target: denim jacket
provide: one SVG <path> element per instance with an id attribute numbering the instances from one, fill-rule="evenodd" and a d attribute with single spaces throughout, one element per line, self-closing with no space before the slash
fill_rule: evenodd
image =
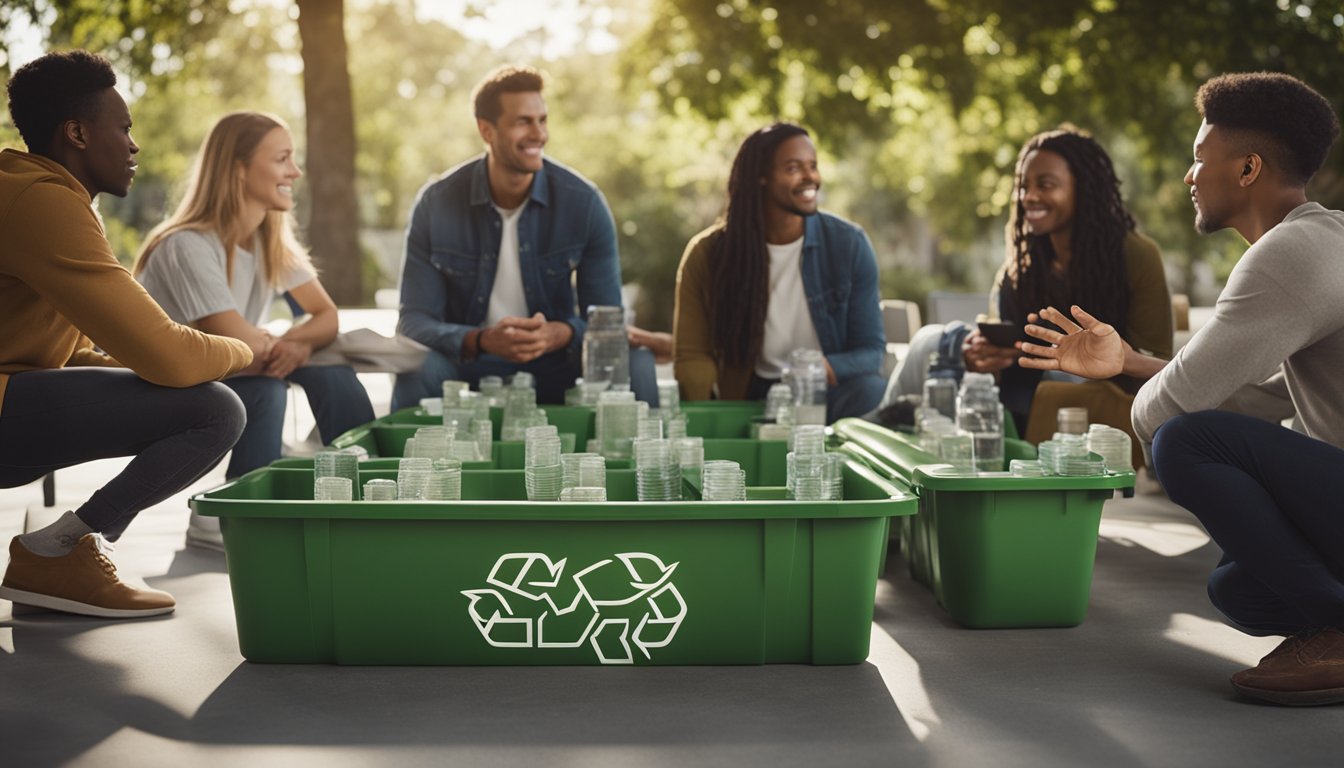
<path id="1" fill-rule="evenodd" d="M 452 169 L 420 190 L 409 222 L 401 279 L 399 332 L 457 361 L 467 332 L 484 324 L 496 273 L 502 232 L 502 218 L 492 203 L 484 155 Z M 588 305 L 622 305 L 621 276 L 613 217 L 601 192 L 588 180 L 559 163 L 545 159 L 542 169 L 535 174 L 526 205 L 518 222 L 519 260 L 529 315 L 540 311 L 548 321 L 567 322 L 575 331 L 566 353 L 576 360 L 580 354 L 586 323 L 584 312 Z"/>
<path id="2" fill-rule="evenodd" d="M 840 382 L 860 375 L 880 373 L 886 340 L 881 317 L 877 265 L 872 247 L 861 227 L 833 215 L 820 212 L 805 219 L 803 251 L 800 268 L 809 312 L 823 352 Z M 676 374 L 685 399 L 706 400 L 716 384 L 720 399 L 745 399 L 753 366 L 722 367 L 713 352 L 718 346 L 712 338 L 709 306 L 710 256 L 714 240 L 722 234 L 722 225 L 717 225 L 697 235 L 688 246 L 678 273 L 678 302 L 676 332 Z"/>

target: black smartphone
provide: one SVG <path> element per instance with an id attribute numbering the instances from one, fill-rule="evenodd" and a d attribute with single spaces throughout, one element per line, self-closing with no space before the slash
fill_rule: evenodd
<path id="1" fill-rule="evenodd" d="M 1025 332 L 1023 326 L 1007 322 L 979 322 L 977 325 L 982 336 L 992 345 L 1004 348 L 1014 348 L 1015 341 L 1029 341 L 1030 337 Z"/>

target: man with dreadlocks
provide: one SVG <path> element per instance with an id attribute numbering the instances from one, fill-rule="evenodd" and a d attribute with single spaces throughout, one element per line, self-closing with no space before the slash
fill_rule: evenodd
<path id="1" fill-rule="evenodd" d="M 1007 257 L 990 294 L 1002 320 L 1023 326 L 1029 313 L 1042 306 L 1078 304 L 1093 308 L 1098 317 L 1121 330 L 1121 336 L 1132 346 L 1164 359 L 1172 356 L 1173 328 L 1170 298 L 1158 246 L 1135 230 L 1135 222 L 1124 206 L 1111 160 L 1099 143 L 1083 133 L 1064 128 L 1035 135 L 1021 148 L 1016 168 L 1017 201 L 1009 223 Z M 999 373 L 1001 398 L 1023 434 L 1042 372 L 1013 365 L 1020 352 L 992 345 L 976 330 L 966 340 L 962 353 L 968 371 Z M 1111 398 L 1077 393 L 1089 401 L 1090 412 L 1116 411 L 1113 426 L 1131 431 L 1128 415 L 1130 403 L 1141 382 L 1121 375 L 1112 380 L 1120 389 L 1106 388 Z M 1070 396 L 1056 389 L 1058 398 Z M 1049 424 L 1053 432 L 1053 408 Z"/>
<path id="2" fill-rule="evenodd" d="M 1236 628 L 1253 635 L 1284 635 L 1288 638 L 1255 667 L 1233 674 L 1231 684 L 1245 695 L 1282 704 L 1311 705 L 1344 702 L 1344 516 L 1339 513 L 1344 487 L 1344 275 L 1344 213 L 1307 200 L 1305 187 L 1324 161 L 1340 129 L 1330 102 L 1302 82 L 1282 73 L 1253 73 L 1218 76 L 1200 88 L 1195 102 L 1203 118 L 1194 143 L 1194 162 L 1186 176 L 1201 234 L 1232 227 L 1251 244 L 1234 269 L 1209 321 L 1170 363 L 1140 354 L 1118 337 L 1113 328 L 1074 305 L 1071 320 L 1052 307 L 1040 313 L 1063 333 L 1031 325 L 1027 332 L 1051 345 L 1021 343 L 1023 366 L 1101 377 L 1122 373 L 1152 379 L 1138 392 L 1132 420 L 1141 440 L 1151 444 L 1152 466 L 1172 499 L 1195 514 L 1225 554 L 1208 581 L 1209 598 Z M 1301 432 L 1285 429 L 1278 422 L 1294 413 Z M 1286 401 L 1294 406 L 1286 411 L 1263 406 Z"/>
<path id="3" fill-rule="evenodd" d="M 679 267 L 674 321 L 675 371 L 683 399 L 760 400 L 780 375 L 792 349 L 820 349 L 825 356 L 828 380 L 827 421 L 864 414 L 877 406 L 886 384 L 879 371 L 886 344 L 879 309 L 876 260 L 870 242 L 860 227 L 817 209 L 821 182 L 815 149 L 805 129 L 793 124 L 777 123 L 752 133 L 741 146 L 730 172 L 727 209 L 720 222 L 691 239 Z"/>

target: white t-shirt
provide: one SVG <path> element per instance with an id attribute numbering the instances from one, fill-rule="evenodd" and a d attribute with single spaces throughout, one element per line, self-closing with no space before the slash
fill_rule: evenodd
<path id="1" fill-rule="evenodd" d="M 528 317 L 528 307 L 524 290 L 519 257 L 518 221 L 526 203 L 514 209 L 504 209 L 495 205 L 503 220 L 497 268 L 490 296 L 485 324 L 486 328 L 492 326 L 505 317 Z"/>
<path id="2" fill-rule="evenodd" d="M 756 375 L 766 379 L 779 379 L 791 353 L 796 348 L 822 349 L 811 316 L 801 274 L 801 262 L 804 238 L 800 237 L 796 241 L 781 245 L 767 244 L 770 261 L 768 306 L 761 354 L 754 368 Z"/>
<path id="3" fill-rule="evenodd" d="M 317 274 L 307 265 L 294 267 L 285 274 L 278 288 L 270 285 L 263 265 L 253 253 L 240 247 L 235 249 L 231 282 L 226 271 L 226 255 L 222 243 L 214 233 L 182 230 L 165 237 L 149 255 L 145 270 L 136 278 L 174 321 L 189 325 L 204 317 L 235 309 L 250 325 L 259 326 L 270 320 L 269 311 L 276 296 L 313 280 Z"/>

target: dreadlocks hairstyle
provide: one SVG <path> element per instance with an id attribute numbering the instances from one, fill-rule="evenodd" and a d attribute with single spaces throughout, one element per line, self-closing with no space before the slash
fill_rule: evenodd
<path id="1" fill-rule="evenodd" d="M 1127 335 L 1129 291 L 1123 248 L 1125 238 L 1136 226 L 1123 203 L 1112 162 L 1103 148 L 1091 137 L 1071 129 L 1064 128 L 1036 135 L 1028 140 L 1019 153 L 1015 174 L 1015 188 L 1021 189 L 1028 154 L 1043 149 L 1058 154 L 1065 160 L 1074 178 L 1075 212 L 1072 225 L 1070 261 L 1066 281 L 1069 302 L 1088 308 L 1092 314 L 1115 327 L 1123 336 Z M 1047 289 L 1049 272 L 1056 255 L 1049 235 L 1032 235 L 1027 226 L 1023 202 L 1019 196 L 1012 215 L 1008 260 L 1008 276 L 1020 307 L 1025 311 L 1033 311 L 1048 305 Z"/>
<path id="2" fill-rule="evenodd" d="M 762 347 L 769 296 L 769 259 L 767 250 L 765 209 L 761 181 L 770 174 L 777 148 L 787 139 L 809 134 L 799 125 L 780 122 L 757 130 L 746 139 L 735 157 L 730 174 L 723 232 L 713 244 L 710 256 L 710 305 L 712 337 L 722 364 L 742 366 L 753 364 Z"/>
<path id="3" fill-rule="evenodd" d="M 1276 165 L 1287 181 L 1304 186 L 1320 168 L 1340 130 L 1339 122 L 1329 102 L 1320 94 L 1296 78 L 1280 73 L 1259 72 L 1221 75 L 1206 82 L 1198 91 L 1195 102 L 1200 113 L 1209 123 L 1242 134 L 1247 147 L 1265 157 L 1271 165 Z"/>

